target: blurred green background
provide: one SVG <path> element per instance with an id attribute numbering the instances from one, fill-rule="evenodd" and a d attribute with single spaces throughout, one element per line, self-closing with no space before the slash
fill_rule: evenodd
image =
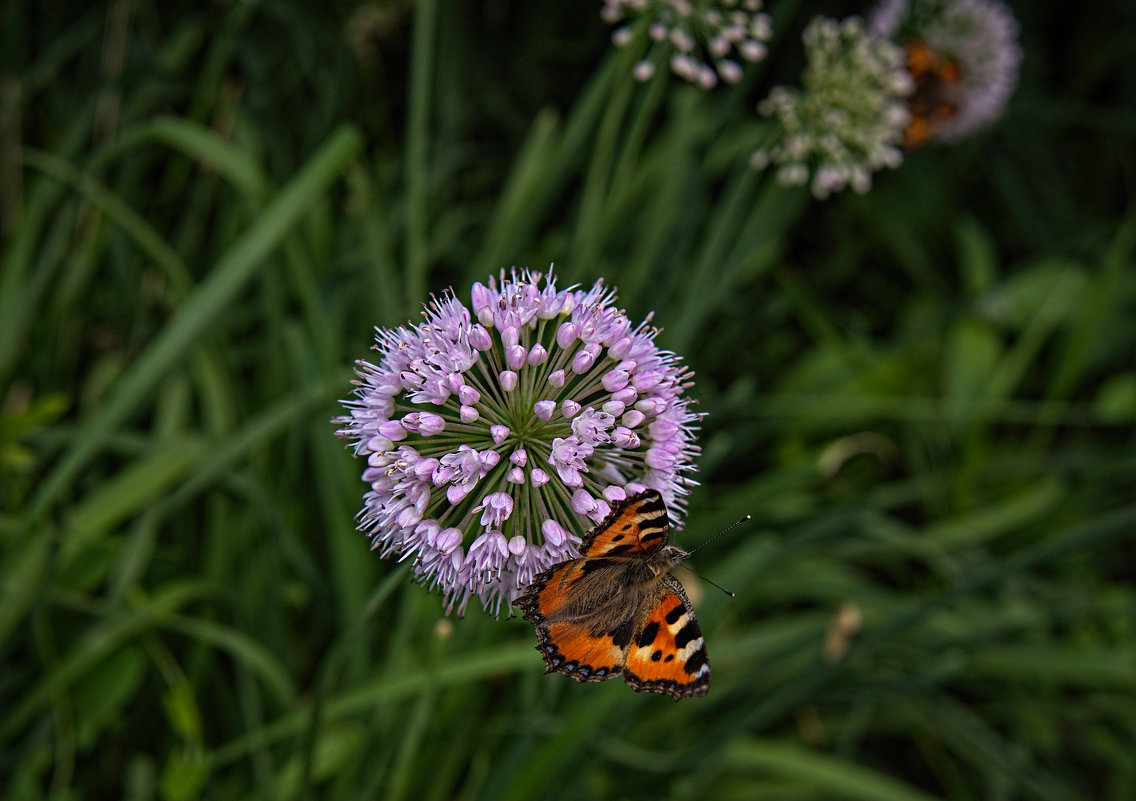
<path id="1" fill-rule="evenodd" d="M 1132 191 L 1136 145 L 1136 29 L 1132 4 L 1016 3 L 1025 54 L 1021 84 L 1000 124 L 956 146 L 919 149 L 868 194 L 821 202 L 771 184 L 745 167 L 762 125 L 753 108 L 775 82 L 797 82 L 801 29 L 813 15 L 864 12 L 852 3 L 775 1 L 772 55 L 741 84 L 704 94 L 676 80 L 630 81 L 633 54 L 613 50 L 597 3 L 527 2 L 224 3 L 3 3 L 0 18 L 0 789 L 10 799 L 1017 799 L 1136 798 L 1136 283 Z M 363 469 L 331 434 L 355 359 L 367 355 L 373 327 L 412 319 L 427 296 L 510 267 L 554 263 L 563 283 L 606 278 L 636 321 L 654 309 L 662 345 L 680 352 L 697 372 L 705 455 L 681 545 L 692 548 L 746 512 L 755 520 L 698 554 L 697 569 L 738 594 L 731 600 L 686 574 L 707 639 L 715 680 L 707 698 L 682 701 L 544 675 L 531 626 L 518 619 L 444 619 L 439 598 L 408 582 L 406 566 L 377 559 L 354 526 Z"/>

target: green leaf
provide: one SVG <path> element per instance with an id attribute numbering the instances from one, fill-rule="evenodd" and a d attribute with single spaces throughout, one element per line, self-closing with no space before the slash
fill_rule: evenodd
<path id="1" fill-rule="evenodd" d="M 135 698 L 143 673 L 146 661 L 141 649 L 129 646 L 112 655 L 104 662 L 95 666 L 77 683 L 73 693 L 77 739 L 81 748 L 87 750 L 96 745 L 103 730 L 117 723 L 120 710 Z"/>
<path id="2" fill-rule="evenodd" d="M 160 798 L 164 801 L 188 801 L 199 797 L 209 776 L 208 764 L 199 752 L 189 748 L 178 747 L 170 752 L 163 767 L 158 786 Z"/>
<path id="3" fill-rule="evenodd" d="M 780 741 L 755 738 L 733 742 L 726 754 L 725 769 L 764 776 L 771 775 L 790 779 L 795 783 L 814 788 L 823 798 L 840 799 L 855 799 L 859 801 L 932 801 L 937 798 L 877 770 L 794 744 Z"/>
<path id="4" fill-rule="evenodd" d="M 201 714 L 196 699 L 194 687 L 188 680 L 181 678 L 162 696 L 162 705 L 172 731 L 187 741 L 198 742 L 202 736 Z"/>
<path id="5" fill-rule="evenodd" d="M 262 267 L 267 256 L 291 230 L 331 181 L 335 179 L 354 156 L 361 144 L 361 137 L 353 128 L 343 127 L 332 134 L 324 145 L 277 195 L 246 231 L 218 261 L 207 279 L 196 286 L 175 315 L 116 384 L 107 400 L 76 436 L 74 441 L 48 476 L 33 500 L 27 521 L 32 522 L 51 505 L 96 454 L 115 430 L 141 405 L 164 375 L 181 363 L 188 351 L 208 335 L 212 323 Z"/>

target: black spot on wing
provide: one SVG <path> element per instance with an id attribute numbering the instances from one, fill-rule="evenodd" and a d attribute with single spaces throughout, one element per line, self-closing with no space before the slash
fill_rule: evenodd
<path id="1" fill-rule="evenodd" d="M 684 672 L 690 675 L 697 673 L 700 668 L 707 663 L 706 648 L 701 648 L 689 657 L 683 667 Z"/>
<path id="2" fill-rule="evenodd" d="M 631 499 L 637 504 L 636 511 L 640 514 L 646 516 L 651 516 L 659 513 L 666 514 L 666 508 L 661 496 L 657 491 L 649 490 Z"/>
<path id="3" fill-rule="evenodd" d="M 675 643 L 677 648 L 682 649 L 691 641 L 700 637 L 701 633 L 699 626 L 692 618 L 687 623 L 678 633 L 675 637 Z"/>
<path id="4" fill-rule="evenodd" d="M 614 645 L 622 649 L 628 646 L 631 642 L 633 630 L 633 621 L 630 619 L 619 625 L 610 635 Z"/>
<path id="5" fill-rule="evenodd" d="M 676 606 L 664 617 L 668 625 L 674 625 L 685 613 L 685 609 L 681 604 Z"/>
<path id="6" fill-rule="evenodd" d="M 653 643 L 659 631 L 659 626 L 657 622 L 653 621 L 646 626 L 636 639 L 636 645 L 642 648 L 646 647 Z"/>

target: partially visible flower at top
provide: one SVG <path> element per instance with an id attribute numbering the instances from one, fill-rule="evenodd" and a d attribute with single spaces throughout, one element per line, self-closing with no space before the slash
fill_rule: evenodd
<path id="1" fill-rule="evenodd" d="M 907 146 L 915 146 L 931 138 L 953 141 L 982 127 L 998 117 L 1016 86 L 1022 54 L 1018 40 L 1019 26 L 1008 7 L 998 0 L 883 0 L 867 17 L 872 34 L 896 42 L 906 48 L 908 69 L 915 81 L 915 91 L 911 98 L 911 119 L 905 137 Z"/>
<path id="2" fill-rule="evenodd" d="M 760 12 L 762 0 L 605 0 L 600 16 L 609 23 L 625 23 L 613 33 L 613 42 L 622 47 L 639 40 L 635 34 L 645 28 L 647 38 L 657 46 L 669 60 L 671 70 L 678 76 L 705 89 L 713 88 L 720 80 L 734 84 L 742 78 L 741 61 L 754 63 L 763 60 L 767 53 L 766 42 L 771 38 L 772 30 L 769 15 Z M 633 73 L 639 81 L 646 81 L 654 74 L 655 61 L 648 57 L 636 64 Z"/>
<path id="3" fill-rule="evenodd" d="M 522 271 L 474 284 L 468 307 L 450 293 L 429 303 L 418 326 L 377 330 L 377 363 L 358 361 L 355 398 L 343 402 L 348 413 L 334 420 L 356 455 L 368 458 L 362 479 L 370 485 L 358 523 L 381 555 L 412 559 L 417 579 L 444 592 L 446 609 L 463 614 L 472 595 L 496 615 L 518 597 L 539 571 L 576 555 L 582 534 L 609 514 L 611 503 L 650 487 L 660 491 L 678 529 L 698 451 L 694 436 L 699 415 L 689 410 L 691 374 L 675 354 L 657 348 L 649 319 L 636 327 L 614 303 L 616 294 L 599 281 L 590 289 L 557 289 L 553 276 Z"/>
<path id="4" fill-rule="evenodd" d="M 777 87 L 757 106 L 762 114 L 777 118 L 778 128 L 771 144 L 756 151 L 750 162 L 756 170 L 776 165 L 778 181 L 789 186 L 809 184 L 814 195 L 822 199 L 849 186 L 860 194 L 870 190 L 872 173 L 885 167 L 896 168 L 902 161 L 901 143 L 908 116 L 905 99 L 914 88 L 905 67 L 903 50 L 890 42 L 871 36 L 862 20 L 854 17 L 841 21 L 817 17 L 804 30 L 803 39 L 807 63 L 803 73 L 801 89 Z"/>

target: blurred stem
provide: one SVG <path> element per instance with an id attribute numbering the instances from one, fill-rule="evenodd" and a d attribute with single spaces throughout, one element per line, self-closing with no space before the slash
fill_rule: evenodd
<path id="1" fill-rule="evenodd" d="M 612 186 L 619 187 L 629 184 L 633 179 L 634 173 L 640 162 L 639 158 L 647 135 L 655 119 L 655 115 L 663 98 L 670 79 L 670 72 L 660 69 L 652 79 L 643 101 L 639 106 L 614 171 Z"/>
<path id="2" fill-rule="evenodd" d="M 752 194 L 756 178 L 754 171 L 743 165 L 741 174 L 735 176 L 724 200 L 709 211 L 712 227 L 691 280 L 682 285 L 693 289 L 681 298 L 682 308 L 671 312 L 666 319 L 675 321 L 669 344 L 676 352 L 683 353 L 701 327 L 703 320 L 724 293 L 729 290 L 729 277 L 722 272 L 722 259 L 738 233 L 744 211 Z M 773 182 L 766 182 L 763 197 L 768 195 Z"/>
<path id="3" fill-rule="evenodd" d="M 578 221 L 576 225 L 575 252 L 571 259 L 571 270 L 577 277 L 594 265 L 604 238 L 598 233 L 604 228 L 602 224 L 616 147 L 626 114 L 637 83 L 631 76 L 635 53 L 630 47 L 621 49 L 616 65 L 615 84 L 602 118 L 586 176 Z"/>
<path id="4" fill-rule="evenodd" d="M 436 25 L 437 0 L 421 0 L 417 4 L 412 57 L 407 138 L 407 278 L 406 287 L 408 299 L 423 299 L 426 294 L 426 274 L 428 269 L 427 220 L 427 207 L 429 180 L 428 171 L 430 98 L 433 81 L 434 53 L 434 32 Z"/>

